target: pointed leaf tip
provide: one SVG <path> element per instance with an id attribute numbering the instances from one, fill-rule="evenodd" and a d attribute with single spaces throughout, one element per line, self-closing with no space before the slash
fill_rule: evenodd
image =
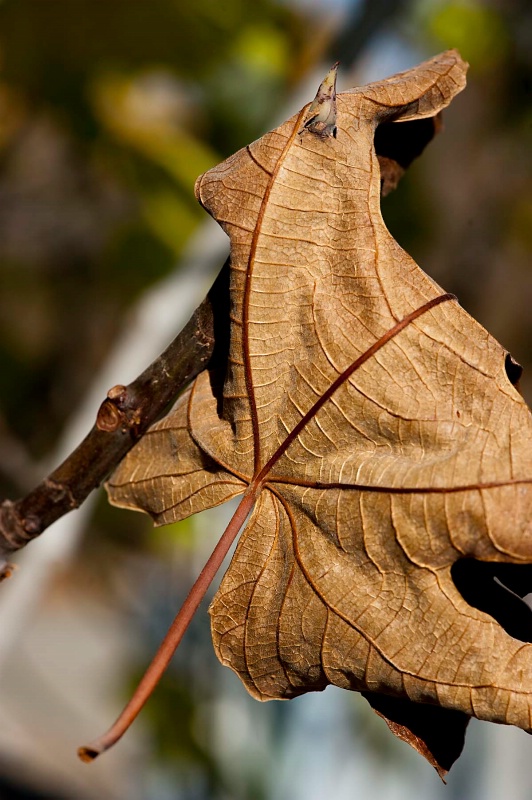
<path id="1" fill-rule="evenodd" d="M 336 92 L 337 71 L 339 66 L 338 60 L 331 68 L 325 77 L 320 86 L 317 93 L 317 99 L 320 95 L 335 96 Z"/>
<path id="2" fill-rule="evenodd" d="M 339 62 L 336 62 L 331 68 L 320 85 L 313 101 L 309 108 L 307 120 L 304 124 L 303 130 L 307 130 L 323 138 L 332 137 L 336 138 L 337 129 L 336 126 L 336 87 L 337 73 Z"/>

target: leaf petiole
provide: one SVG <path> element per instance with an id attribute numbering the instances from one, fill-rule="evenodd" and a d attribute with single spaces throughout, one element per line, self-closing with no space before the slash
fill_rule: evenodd
<path id="1" fill-rule="evenodd" d="M 252 508 L 260 490 L 260 485 L 253 483 L 246 491 L 234 514 L 176 616 L 169 630 L 130 700 L 114 723 L 104 734 L 78 750 L 78 757 L 86 763 L 90 763 L 99 755 L 114 745 L 128 729 L 147 701 L 160 680 L 211 583 Z"/>

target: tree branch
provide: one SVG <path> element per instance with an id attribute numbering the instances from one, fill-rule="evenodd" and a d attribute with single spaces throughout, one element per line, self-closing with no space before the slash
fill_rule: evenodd
<path id="1" fill-rule="evenodd" d="M 151 424 L 161 417 L 180 392 L 226 348 L 223 320 L 227 312 L 228 286 L 228 263 L 227 261 L 206 298 L 195 311 L 187 324 L 163 353 L 138 377 L 127 386 L 116 386 L 110 389 L 98 412 L 95 425 L 85 438 L 66 460 L 26 496 L 15 501 L 5 500 L 0 507 L 0 579 L 10 576 L 12 568 L 7 561 L 8 557 L 35 538 L 60 517 L 81 505 L 88 495 L 104 481 L 125 455 L 142 436 Z"/>

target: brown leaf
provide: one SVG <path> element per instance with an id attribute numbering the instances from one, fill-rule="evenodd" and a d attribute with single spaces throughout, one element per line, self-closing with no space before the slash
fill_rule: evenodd
<path id="1" fill-rule="evenodd" d="M 436 770 L 443 781 L 449 769 L 461 753 L 464 743 L 466 728 L 470 718 L 461 711 L 418 703 L 402 698 L 381 694 L 361 692 L 376 713 L 384 719 L 392 732 L 399 738 L 406 742 L 426 758 Z"/>
<path id="2" fill-rule="evenodd" d="M 124 460 L 108 484 L 113 503 L 146 510 L 162 525 L 244 493 L 241 518 L 254 500 L 254 509 L 210 609 L 214 644 L 219 659 L 238 673 L 251 694 L 260 699 L 287 698 L 332 684 L 364 692 L 394 732 L 424 754 L 443 776 L 460 751 L 468 716 L 531 728 L 532 672 L 531 645 L 510 636 L 494 617 L 466 602 L 456 586 L 450 568 L 463 556 L 489 562 L 532 562 L 531 489 L 528 464 L 532 441 L 531 415 L 505 369 L 506 351 L 448 295 L 420 270 L 388 233 L 380 213 L 381 179 L 388 189 L 395 181 L 392 162 L 404 168 L 432 137 L 438 114 L 464 86 L 466 65 L 452 50 L 397 76 L 334 96 L 331 74 L 311 117 L 307 108 L 201 177 L 196 186 L 197 197 L 231 238 L 231 328 L 228 366 L 222 389 L 213 374 L 203 372 L 164 420 L 154 426 Z"/>

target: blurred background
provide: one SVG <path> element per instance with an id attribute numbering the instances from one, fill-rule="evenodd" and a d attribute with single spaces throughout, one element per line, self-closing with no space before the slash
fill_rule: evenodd
<path id="1" fill-rule="evenodd" d="M 457 47 L 471 66 L 467 89 L 444 115 L 445 128 L 382 206 L 391 232 L 416 261 L 502 342 L 525 368 L 521 389 L 532 398 L 532 171 L 532 7 L 528 0 L 223 0 L 0 0 L 0 480 L 2 497 L 19 497 L 59 463 L 91 427 L 97 407 L 110 385 L 129 382 L 171 340 L 202 298 L 226 255 L 226 239 L 193 199 L 195 177 L 309 102 L 331 62 L 341 59 L 340 91 L 403 70 L 448 47 Z M 61 521 L 20 556 L 21 570 L 0 591 L 0 798 L 146 800 L 278 800 L 448 798 L 530 800 L 532 742 L 522 731 L 471 721 L 464 754 L 443 788 L 431 767 L 393 736 L 359 696 L 331 689 L 286 703 L 257 704 L 213 655 L 205 602 L 159 689 L 125 740 L 89 768 L 76 760 L 75 747 L 98 734 L 112 722 L 149 660 L 231 512 L 224 507 L 155 531 L 145 516 L 109 508 L 103 493 Z"/>

